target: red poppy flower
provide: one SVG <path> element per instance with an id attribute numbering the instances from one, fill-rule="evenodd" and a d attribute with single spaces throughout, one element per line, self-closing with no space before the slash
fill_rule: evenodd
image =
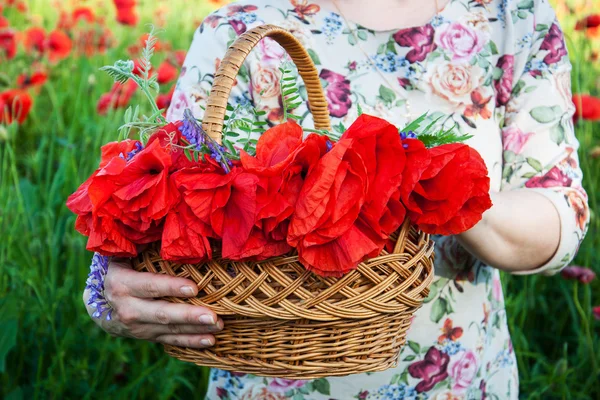
<path id="1" fill-rule="evenodd" d="M 113 85 L 110 92 L 102 95 L 97 104 L 97 112 L 101 115 L 105 115 L 109 109 L 117 109 L 126 107 L 129 103 L 134 94 L 137 89 L 137 85 L 132 79 L 123 84 L 116 82 Z"/>
<path id="2" fill-rule="evenodd" d="M 579 118 L 590 121 L 600 121 L 600 98 L 594 97 L 589 95 L 581 94 L 573 95 L 573 101 L 576 107 L 576 111 L 574 117 L 576 120 Z"/>
<path id="3" fill-rule="evenodd" d="M 239 168 L 235 168 L 226 174 L 211 172 L 203 172 L 201 168 L 189 168 L 176 172 L 173 176 L 177 186 L 182 193 L 182 197 L 197 218 L 205 224 L 210 226 L 214 233 L 210 235 L 222 239 L 222 256 L 229 259 L 239 253 L 249 239 L 256 217 L 256 194 L 258 179 L 255 175 L 245 172 Z"/>
<path id="4" fill-rule="evenodd" d="M 188 205 L 184 201 L 180 201 L 179 205 L 171 210 L 166 218 L 163 230 L 161 242 L 161 257 L 166 260 L 173 261 L 180 263 L 197 263 L 205 261 L 212 257 L 212 251 L 208 236 L 212 234 L 211 227 L 195 216 Z"/>
<path id="5" fill-rule="evenodd" d="M 18 89 L 12 89 L 0 93 L 0 124 L 10 124 L 16 120 L 20 125 L 24 122 L 28 115 L 32 107 L 33 102 L 31 96 L 25 91 Z"/>
<path id="6" fill-rule="evenodd" d="M 424 172 L 405 205 L 409 211 L 409 218 L 422 230 L 431 234 L 454 235 L 468 230 L 480 220 L 484 211 L 492 206 L 489 194 L 490 181 L 487 175 L 487 169 L 481 157 L 475 150 L 464 144 L 456 143 L 434 147 L 428 150 L 431 157 L 431 163 Z"/>
<path id="7" fill-rule="evenodd" d="M 90 23 L 96 22 L 95 21 L 95 15 L 92 9 L 88 7 L 82 6 L 84 7 L 78 7 L 73 10 L 71 15 L 72 21 L 76 23 L 80 21 L 84 21 Z"/>
<path id="8" fill-rule="evenodd" d="M 172 52 L 171 62 L 179 68 L 183 66 L 187 53 L 185 50 L 177 50 Z"/>
<path id="9" fill-rule="evenodd" d="M 368 194 L 368 177 L 366 165 L 353 146 L 356 142 L 352 139 L 342 139 L 335 144 L 329 152 L 325 154 L 308 174 L 302 187 L 288 231 L 288 243 L 297 248 L 300 260 L 306 268 L 322 276 L 340 276 L 352 269 L 368 256 L 375 256 L 381 246 L 374 242 L 370 236 L 371 231 L 358 216 Z"/>
<path id="10" fill-rule="evenodd" d="M 47 40 L 47 46 L 49 54 L 49 58 L 51 62 L 55 62 L 63 59 L 67 57 L 71 51 L 72 47 L 72 43 L 70 38 L 64 32 L 59 30 L 55 30 L 50 33 Z"/>
<path id="11" fill-rule="evenodd" d="M 170 171 L 174 172 L 184 168 L 198 167 L 201 164 L 204 172 L 212 171 L 213 172 L 223 170 L 211 157 L 207 155 L 201 161 L 194 161 L 187 158 L 182 149 L 173 145 L 184 146 L 189 144 L 183 141 L 181 133 L 179 129 L 182 123 L 181 121 L 176 121 L 176 122 L 165 125 L 152 134 L 148 141 L 147 145 L 150 145 L 153 141 L 158 140 L 160 144 L 166 151 L 170 152 L 172 160 Z"/>
<path id="12" fill-rule="evenodd" d="M 160 65 L 157 72 L 157 80 L 159 84 L 165 84 L 171 82 L 176 79 L 179 73 L 178 69 L 174 66 L 168 61 L 163 61 Z"/>
<path id="13" fill-rule="evenodd" d="M 600 14 L 593 14 L 585 17 L 577 21 L 575 29 L 578 30 L 584 30 L 588 28 L 595 28 L 600 26 Z"/>
<path id="14" fill-rule="evenodd" d="M 27 51 L 36 51 L 40 53 L 43 53 L 45 49 L 46 33 L 42 28 L 36 27 L 32 27 L 25 31 L 24 35 L 24 44 Z"/>
<path id="15" fill-rule="evenodd" d="M 9 23 L 8 19 L 1 15 L 0 16 L 0 29 L 8 28 L 9 27 Z"/>
<path id="16" fill-rule="evenodd" d="M 460 338 L 463 334 L 463 329 L 460 327 L 453 328 L 453 323 L 451 319 L 447 318 L 444 323 L 442 330 L 442 335 L 440 335 L 438 339 L 438 343 L 442 344 L 443 342 L 447 340 L 451 341 L 455 341 Z"/>
<path id="17" fill-rule="evenodd" d="M 47 74 L 41 70 L 30 75 L 26 74 L 22 74 L 18 76 L 17 81 L 18 88 L 25 89 L 36 86 L 40 86 L 44 84 L 47 80 Z"/>
<path id="18" fill-rule="evenodd" d="M 17 46 L 16 36 L 14 31 L 10 29 L 4 29 L 0 31 L 0 57 L 5 57 L 10 60 L 10 59 L 14 58 L 16 54 Z"/>
<path id="19" fill-rule="evenodd" d="M 164 94 L 160 94 L 156 97 L 156 101 L 158 108 L 165 111 L 169 108 L 173 94 L 175 89 L 175 85 L 172 85 L 168 93 Z"/>
<path id="20" fill-rule="evenodd" d="M 295 204 L 304 180 L 303 176 L 314 166 L 326 149 L 326 138 L 318 135 L 310 135 L 306 140 L 302 141 L 303 132 L 301 127 L 292 120 L 268 130 L 260 137 L 256 147 L 256 156 L 253 157 L 241 150 L 241 163 L 246 170 L 255 174 L 259 177 L 257 189 L 257 217 L 248 242 L 236 257 L 240 259 L 250 258 L 255 259 L 262 259 L 287 253 L 291 248 L 286 239 L 290 217 L 293 212 Z"/>
<path id="21" fill-rule="evenodd" d="M 77 231 L 89 237 L 87 248 L 92 251 L 98 251 L 105 255 L 110 255 L 130 257 L 136 255 L 136 249 L 134 244 L 127 236 L 125 226 L 109 216 L 104 218 L 93 217 L 92 213 L 93 205 L 89 195 L 90 186 L 99 173 L 106 173 L 103 169 L 108 166 L 110 170 L 114 169 L 115 164 L 109 165 L 115 159 L 117 170 L 121 170 L 125 163 L 125 158 L 127 154 L 141 144 L 137 141 L 131 140 L 123 140 L 125 141 L 108 143 L 102 147 L 102 154 L 99 167 L 68 199 L 66 205 L 73 213 L 78 215 L 75 226 Z M 110 196 L 110 192 L 104 194 Z"/>
<path id="22" fill-rule="evenodd" d="M 125 25 L 134 26 L 139 22 L 139 17 L 136 11 L 136 1 L 132 0 L 113 0 L 115 5 L 117 14 L 116 18 L 117 22 Z"/>
<path id="23" fill-rule="evenodd" d="M 353 147 L 360 156 L 366 167 L 368 176 L 368 192 L 360 215 L 373 230 L 381 237 L 382 243 L 401 225 L 406 215 L 405 210 L 400 201 L 399 188 L 402 181 L 402 176 L 405 165 L 405 152 L 397 128 L 388 122 L 380 118 L 362 114 L 347 130 L 342 136 L 342 139 L 352 139 L 356 142 Z"/>

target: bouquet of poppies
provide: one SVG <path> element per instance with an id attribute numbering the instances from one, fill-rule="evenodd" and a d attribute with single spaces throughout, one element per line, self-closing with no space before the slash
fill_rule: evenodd
<path id="1" fill-rule="evenodd" d="M 424 115 L 401 129 L 378 117 L 363 114 L 340 134 L 321 130 L 305 130 L 297 123 L 293 111 L 299 98 L 295 91 L 294 71 L 282 67 L 282 94 L 287 121 L 267 129 L 261 111 L 230 108 L 228 127 L 248 134 L 247 140 L 219 143 L 206 134 L 200 121 L 188 110 L 181 121 L 166 123 L 150 92 L 158 87 L 150 65 L 154 37 L 150 35 L 140 61 L 120 61 L 104 69 L 119 82 L 134 81 L 150 99 L 154 114 L 139 122 L 137 108 L 127 110 L 125 125 L 120 129 L 121 139 L 102 146 L 99 168 L 68 198 L 67 207 L 77 215 L 76 229 L 88 238 L 87 249 L 107 256 L 134 257 L 148 244 L 160 241 L 160 257 L 178 263 L 202 263 L 215 257 L 243 261 L 259 261 L 295 251 L 304 266 L 318 275 L 340 277 L 365 260 L 379 255 L 406 218 L 421 230 L 433 234 L 453 235 L 467 230 L 480 220 L 483 212 L 491 206 L 486 166 L 477 151 L 462 142 L 466 137 L 456 135 L 452 130 L 434 129 L 434 122 L 423 127 Z M 139 134 L 139 140 L 128 139 L 133 130 Z M 249 138 L 256 132 L 262 133 L 257 141 Z"/>

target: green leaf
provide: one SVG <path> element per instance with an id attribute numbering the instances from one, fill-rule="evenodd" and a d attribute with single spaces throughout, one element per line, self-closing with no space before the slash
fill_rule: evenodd
<path id="1" fill-rule="evenodd" d="M 517 8 L 521 10 L 532 9 L 534 6 L 534 1 L 532 0 L 522 0 L 517 4 Z"/>
<path id="2" fill-rule="evenodd" d="M 532 92 L 537 89 L 537 86 L 529 86 L 525 88 L 523 92 L 525 93 L 529 93 Z"/>
<path id="3" fill-rule="evenodd" d="M 9 352 L 16 346 L 18 329 L 18 313 L 16 299 L 17 298 L 9 296 L 0 301 L 0 327 L 1 325 L 0 334 L 0 373 L 4 373 L 6 366 L 6 359 Z"/>
<path id="4" fill-rule="evenodd" d="M 430 318 L 434 323 L 438 323 L 444 316 L 447 312 L 447 301 L 444 297 L 440 297 L 433 303 L 430 314 Z"/>
<path id="5" fill-rule="evenodd" d="M 533 177 L 537 175 L 537 173 L 533 172 L 528 172 L 524 174 L 523 173 L 522 177 L 528 179 Z"/>
<path id="6" fill-rule="evenodd" d="M 529 165 L 537 171 L 540 172 L 543 170 L 543 166 L 542 165 L 538 160 L 530 157 L 527 157 L 526 160 Z"/>
<path id="7" fill-rule="evenodd" d="M 494 67 L 493 71 L 493 75 L 492 75 L 494 80 L 498 80 L 501 79 L 504 74 L 504 70 L 500 68 L 496 67 Z"/>
<path id="8" fill-rule="evenodd" d="M 361 40 L 366 41 L 367 39 L 367 33 L 363 30 L 359 30 L 357 33 L 358 38 Z"/>
<path id="9" fill-rule="evenodd" d="M 488 42 L 488 46 L 492 55 L 495 55 L 499 54 L 498 49 L 494 41 L 491 40 Z"/>
<path id="10" fill-rule="evenodd" d="M 423 303 L 428 303 L 435 299 L 438 293 L 438 286 L 434 284 L 433 283 L 430 287 L 429 295 L 423 301 Z"/>
<path id="11" fill-rule="evenodd" d="M 546 106 L 540 106 L 533 108 L 530 112 L 530 116 L 538 122 L 543 123 L 548 123 L 553 121 L 557 119 L 561 115 L 562 111 L 559 106 L 554 106 L 550 107 Z"/>
<path id="12" fill-rule="evenodd" d="M 383 43 L 379 45 L 377 50 L 377 54 L 384 54 L 386 51 L 387 44 L 385 43 Z"/>
<path id="13" fill-rule="evenodd" d="M 310 57 L 315 65 L 321 65 L 321 63 L 320 59 L 318 55 L 314 50 L 309 48 L 307 51 Z"/>
<path id="14" fill-rule="evenodd" d="M 517 14 L 517 16 L 521 19 L 527 19 L 527 17 L 528 15 L 526 11 L 520 10 L 519 10 Z"/>
<path id="15" fill-rule="evenodd" d="M 347 39 L 349 44 L 353 46 L 357 44 L 357 40 L 355 36 L 353 34 L 349 34 L 348 36 L 347 34 Z"/>
<path id="16" fill-rule="evenodd" d="M 515 86 L 512 91 L 512 95 L 515 96 L 517 96 L 526 84 L 525 83 L 523 80 L 519 80 Z"/>
<path id="17" fill-rule="evenodd" d="M 393 102 L 395 100 L 396 96 L 396 95 L 393 90 L 390 89 L 382 85 L 380 85 L 379 90 L 379 95 L 384 102 L 389 104 Z"/>
<path id="18" fill-rule="evenodd" d="M 507 181 L 511 179 L 510 178 L 512 175 L 514 171 L 514 169 L 512 165 L 506 164 L 503 168 L 502 178 Z"/>
<path id="19" fill-rule="evenodd" d="M 505 150 L 503 153 L 504 160 L 506 163 L 510 163 L 514 162 L 516 158 L 516 154 L 513 151 L 509 150 Z"/>
<path id="20" fill-rule="evenodd" d="M 555 125 L 550 129 L 550 137 L 552 141 L 558 145 L 562 144 L 564 142 L 565 138 L 565 133 L 563 125 L 559 123 Z"/>
<path id="21" fill-rule="evenodd" d="M 362 109 L 359 102 L 358 104 L 357 102 L 357 112 L 358 116 L 362 115 L 363 113 Z"/>
<path id="22" fill-rule="evenodd" d="M 296 393 L 292 398 L 292 400 L 305 400 L 305 398 L 303 394 L 301 393 Z"/>
<path id="23" fill-rule="evenodd" d="M 314 381 L 313 382 L 314 387 L 316 391 L 324 395 L 330 396 L 330 384 L 328 380 L 324 378 L 321 378 Z"/>
<path id="24" fill-rule="evenodd" d="M 544 24 L 537 24 L 535 27 L 535 31 L 539 31 L 537 32 L 543 31 L 548 29 L 548 25 Z"/>
<path id="25" fill-rule="evenodd" d="M 420 352 L 420 345 L 416 342 L 409 340 L 408 339 L 407 344 L 412 351 L 417 354 L 421 353 Z"/>
<path id="26" fill-rule="evenodd" d="M 483 57 L 478 57 L 478 64 L 481 68 L 486 69 L 490 64 L 490 63 L 487 58 Z"/>
<path id="27" fill-rule="evenodd" d="M 410 355 L 406 356 L 403 360 L 404 361 L 412 361 L 417 357 L 414 355 Z"/>

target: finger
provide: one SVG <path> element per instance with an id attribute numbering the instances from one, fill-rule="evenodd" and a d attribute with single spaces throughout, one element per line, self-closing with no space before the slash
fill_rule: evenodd
<path id="1" fill-rule="evenodd" d="M 166 325 L 173 324 L 210 325 L 216 325 L 218 321 L 217 315 L 209 308 L 187 304 L 173 303 L 161 300 L 155 300 L 151 301 L 137 298 L 130 298 L 124 310 L 125 314 L 136 314 L 127 316 L 130 322 L 136 322 Z"/>
<path id="2" fill-rule="evenodd" d="M 146 272 L 139 272 L 122 268 L 114 277 L 114 283 L 111 279 L 111 284 L 113 283 L 117 286 L 126 290 L 128 295 L 143 298 L 154 298 L 167 296 L 182 297 L 193 297 L 197 295 L 198 291 L 197 285 L 191 280 L 183 278 Z"/>
<path id="3" fill-rule="evenodd" d="M 167 335 L 162 335 L 156 338 L 156 341 L 161 343 L 168 344 L 180 347 L 199 348 L 205 348 L 214 345 L 215 341 L 214 336 L 208 334 L 194 335 L 177 335 L 169 334 Z"/>
<path id="4" fill-rule="evenodd" d="M 166 325 L 158 324 L 140 324 L 131 328 L 130 332 L 132 336 L 141 339 L 152 340 L 159 336 L 168 335 L 212 334 L 223 329 L 223 323 L 220 319 L 215 325 L 201 325 L 179 324 L 170 324 Z"/>

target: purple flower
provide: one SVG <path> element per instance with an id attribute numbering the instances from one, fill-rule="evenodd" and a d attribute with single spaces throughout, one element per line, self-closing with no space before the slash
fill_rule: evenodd
<path id="1" fill-rule="evenodd" d="M 496 67 L 503 70 L 502 76 L 497 80 L 494 81 L 494 87 L 496 91 L 496 106 L 498 107 L 506 105 L 510 98 L 512 88 L 514 69 L 514 55 L 506 54 L 499 58 Z"/>
<path id="2" fill-rule="evenodd" d="M 329 103 L 329 109 L 331 116 L 339 118 L 344 117 L 348 112 L 352 104 L 350 86 L 350 81 L 342 75 L 327 69 L 321 69 L 320 78 L 328 82 L 326 93 Z"/>
<path id="3" fill-rule="evenodd" d="M 183 121 L 182 125 L 178 128 L 188 143 L 195 146 L 195 149 L 199 151 L 202 147 L 202 146 L 206 141 L 207 134 L 202 127 L 197 121 L 190 110 L 186 109 L 184 112 Z"/>
<path id="4" fill-rule="evenodd" d="M 86 290 L 90 290 L 90 297 L 86 303 L 96 309 L 92 315 L 93 318 L 101 318 L 106 311 L 106 320 L 109 321 L 112 317 L 112 307 L 106 300 L 104 296 L 104 279 L 108 270 L 109 257 L 100 255 L 99 253 L 95 253 L 93 257 L 86 283 Z"/>
<path id="5" fill-rule="evenodd" d="M 411 63 L 419 62 L 425 60 L 428 54 L 437 48 L 437 46 L 434 42 L 434 37 L 435 31 L 432 25 L 428 24 L 423 26 L 404 29 L 400 30 L 393 35 L 393 37 L 397 44 L 402 47 L 411 47 L 406 56 L 406 59 Z"/>
<path id="6" fill-rule="evenodd" d="M 570 266 L 565 268 L 561 272 L 561 276 L 565 279 L 573 280 L 577 280 L 584 284 L 588 284 L 593 281 L 596 277 L 595 272 L 589 268 L 580 266 Z"/>
<path id="7" fill-rule="evenodd" d="M 412 377 L 422 379 L 415 387 L 416 391 L 420 393 L 431 390 L 438 382 L 445 380 L 448 376 L 447 368 L 449 363 L 450 358 L 449 355 L 442 352 L 435 347 L 431 347 L 427 352 L 423 360 L 415 362 L 408 366 L 408 371 Z"/>
<path id="8" fill-rule="evenodd" d="M 556 63 L 560 61 L 562 57 L 567 55 L 567 51 L 562 30 L 560 28 L 556 23 L 553 23 L 545 37 L 540 47 L 541 50 L 546 50 L 550 52 L 546 54 L 543 60 L 548 65 Z"/>
<path id="9" fill-rule="evenodd" d="M 131 151 L 127 153 L 127 155 L 126 160 L 128 161 L 133 158 L 136 154 L 140 152 L 143 148 L 142 144 L 140 142 L 136 142 L 135 144 L 135 148 Z"/>

